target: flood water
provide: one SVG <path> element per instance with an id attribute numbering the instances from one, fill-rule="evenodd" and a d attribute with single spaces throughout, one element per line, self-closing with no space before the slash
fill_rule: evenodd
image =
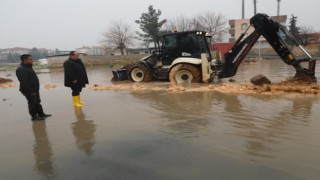
<path id="1" fill-rule="evenodd" d="M 284 179 L 291 180 L 320 178 L 320 95 L 286 94 L 270 95 L 212 92 L 191 92 L 173 93 L 165 91 L 139 90 L 107 90 L 97 91 L 85 88 L 80 96 L 86 104 L 83 108 L 73 108 L 70 89 L 63 87 L 63 69 L 50 69 L 38 74 L 41 84 L 56 84 L 57 88 L 45 89 L 42 85 L 40 93 L 45 112 L 54 115 L 42 122 L 32 122 L 28 114 L 26 99 L 18 92 L 18 87 L 0 88 L 0 106 L 1 110 L 0 131 L 0 179 L 103 179 L 174 180 L 179 179 L 184 180 L 241 179 L 245 180 L 252 179 Z M 232 78 L 238 82 L 249 82 L 250 78 L 258 74 L 264 74 L 274 83 L 295 75 L 293 69 L 279 60 L 269 60 L 255 63 L 244 63 L 240 66 L 237 75 Z M 90 84 L 111 84 L 111 69 L 104 67 L 87 67 Z M 133 83 L 123 82 L 117 85 L 142 85 L 148 87 L 168 87 L 168 82 Z M 10 78 L 17 82 L 14 71 L 0 72 L 0 77 Z M 188 88 L 206 86 L 206 84 L 191 84 Z M 316 74 L 320 81 L 319 65 Z"/>

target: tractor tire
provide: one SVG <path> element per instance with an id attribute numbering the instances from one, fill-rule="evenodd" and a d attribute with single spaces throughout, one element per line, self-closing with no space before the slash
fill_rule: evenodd
<path id="1" fill-rule="evenodd" d="M 201 71 L 196 66 L 188 64 L 178 64 L 172 68 L 169 74 L 169 80 L 170 82 L 179 84 L 186 83 L 197 83 L 201 82 Z"/>
<path id="2" fill-rule="evenodd" d="M 151 72 L 148 69 L 145 65 L 141 64 L 137 64 L 137 65 L 131 67 L 131 69 L 129 71 L 129 77 L 131 81 L 138 82 L 148 82 L 152 80 Z"/>

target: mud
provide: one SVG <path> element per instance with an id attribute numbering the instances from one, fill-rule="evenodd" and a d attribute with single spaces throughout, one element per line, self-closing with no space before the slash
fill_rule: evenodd
<path id="1" fill-rule="evenodd" d="M 145 90 L 158 91 L 166 91 L 171 93 L 194 92 L 210 92 L 233 93 L 239 93 L 252 94 L 256 93 L 261 94 L 286 94 L 290 93 L 297 94 L 307 94 L 320 95 L 320 85 L 297 79 L 289 79 L 289 80 L 276 83 L 267 84 L 259 86 L 246 83 L 239 84 L 230 82 L 226 83 L 212 84 L 201 84 L 195 87 L 191 86 L 186 87 L 182 85 L 170 84 L 166 86 L 158 86 L 160 85 L 149 86 L 146 84 L 139 85 L 131 84 L 122 84 L 102 85 L 96 84 L 88 86 L 88 89 L 93 90 L 118 90 L 122 91 L 126 90 L 133 91 L 141 91 Z M 0 87 L 5 88 L 14 87 L 17 85 L 10 79 L 0 78 Z M 53 83 L 48 83 L 43 85 L 44 88 L 47 89 L 57 88 L 57 85 Z"/>
<path id="2" fill-rule="evenodd" d="M 46 89 L 50 89 L 55 88 L 58 86 L 55 84 L 44 84 L 44 88 Z"/>
<path id="3" fill-rule="evenodd" d="M 211 85 L 204 84 L 199 87 L 187 87 L 180 85 L 174 85 L 170 84 L 166 87 L 160 86 L 156 86 L 150 87 L 146 85 L 124 85 L 126 84 L 118 85 L 98 85 L 96 84 L 88 87 L 88 89 L 95 90 L 122 90 L 139 91 L 143 90 L 160 91 L 165 91 L 173 93 L 192 92 L 209 92 L 236 93 L 241 93 L 250 94 L 254 93 L 263 94 L 286 94 L 290 93 L 299 94 L 307 94 L 320 95 L 320 85 L 315 83 L 311 83 L 293 80 L 281 81 L 283 82 L 269 84 L 260 86 L 257 86 L 250 84 L 222 83 L 223 84 L 209 84 Z"/>
<path id="4" fill-rule="evenodd" d="M 13 80 L 4 78 L 0 78 L 0 84 L 6 83 L 13 82 Z"/>
<path id="5" fill-rule="evenodd" d="M 1 78 L 0 76 L 0 87 L 6 88 L 9 87 L 15 87 L 15 83 L 13 83 L 13 80 L 5 78 Z"/>

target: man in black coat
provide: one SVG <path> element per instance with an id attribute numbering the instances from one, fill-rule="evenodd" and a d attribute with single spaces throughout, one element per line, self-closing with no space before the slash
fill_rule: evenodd
<path id="1" fill-rule="evenodd" d="M 79 53 L 75 51 L 71 51 L 69 55 L 69 57 L 64 63 L 64 84 L 66 87 L 70 87 L 72 91 L 73 105 L 76 107 L 80 107 L 84 105 L 84 104 L 80 99 L 80 92 L 83 90 L 81 89 L 87 85 L 85 84 L 89 84 L 88 78 L 87 76 L 86 69 L 83 63 L 79 57 Z"/>
<path id="2" fill-rule="evenodd" d="M 28 102 L 28 107 L 29 113 L 31 116 L 31 120 L 43 120 L 47 117 L 51 116 L 51 114 L 45 114 L 42 107 L 41 102 L 39 91 L 40 87 L 39 80 L 35 72 L 32 67 L 33 63 L 33 60 L 31 55 L 27 54 L 24 54 L 20 56 L 21 62 L 20 66 L 16 69 L 16 75 L 20 83 L 20 87 L 19 89 L 21 93 L 25 96 Z"/>

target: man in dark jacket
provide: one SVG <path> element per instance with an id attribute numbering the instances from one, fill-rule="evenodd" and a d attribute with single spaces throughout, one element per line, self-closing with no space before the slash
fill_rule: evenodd
<path id="1" fill-rule="evenodd" d="M 31 116 L 31 120 L 43 120 L 47 117 L 51 116 L 51 114 L 45 114 L 42 107 L 41 102 L 39 91 L 40 87 L 39 82 L 39 80 L 35 72 L 32 67 L 33 63 L 33 60 L 31 55 L 27 54 L 24 54 L 20 56 L 21 62 L 20 66 L 16 69 L 16 75 L 20 83 L 20 91 L 26 98 L 28 102 L 28 107 L 29 113 Z"/>
<path id="2" fill-rule="evenodd" d="M 83 90 L 81 89 L 87 85 L 85 84 L 89 84 L 89 83 L 85 67 L 83 63 L 79 57 L 79 53 L 75 51 L 71 51 L 69 55 L 69 57 L 64 63 L 64 83 L 66 87 L 70 87 L 72 91 L 73 105 L 76 107 L 80 107 L 84 105 L 84 104 L 80 99 L 80 92 Z"/>

